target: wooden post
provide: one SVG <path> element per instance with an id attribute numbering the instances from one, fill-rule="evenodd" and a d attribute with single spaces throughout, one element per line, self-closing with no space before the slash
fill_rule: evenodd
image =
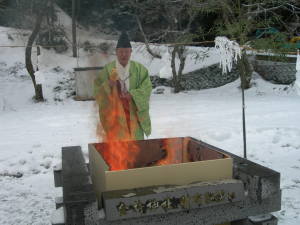
<path id="1" fill-rule="evenodd" d="M 77 49 L 76 32 L 76 0 L 72 0 L 72 32 L 73 48 L 73 57 L 77 57 Z"/>

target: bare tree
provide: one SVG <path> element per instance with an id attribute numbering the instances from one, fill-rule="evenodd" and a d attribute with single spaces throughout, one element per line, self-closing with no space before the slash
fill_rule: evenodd
<path id="1" fill-rule="evenodd" d="M 39 102 L 40 101 L 44 101 L 44 99 L 42 89 L 42 85 L 36 83 L 35 75 L 35 71 L 32 64 L 31 54 L 32 52 L 32 47 L 41 28 L 45 14 L 45 11 L 47 6 L 48 0 L 43 0 L 38 2 L 37 3 L 36 1 L 33 9 L 36 14 L 36 22 L 32 32 L 30 36 L 29 37 L 25 51 L 25 60 L 26 68 L 32 80 L 35 92 L 35 94 L 34 99 Z"/>
<path id="2" fill-rule="evenodd" d="M 46 18 L 48 29 L 47 27 L 48 38 L 47 36 L 48 42 L 49 43 L 54 43 L 55 33 L 55 28 L 56 30 L 55 24 L 56 18 L 54 6 L 54 0 L 49 0 L 49 3 L 47 9 Z"/>
<path id="3" fill-rule="evenodd" d="M 173 79 L 174 92 L 177 93 L 182 89 L 181 84 L 182 73 L 184 68 L 187 55 L 187 49 L 184 43 L 191 42 L 193 36 L 191 33 L 191 25 L 198 13 L 201 6 L 197 0 L 163 0 L 165 1 L 157 0 L 142 1 L 140 0 L 125 0 L 123 3 L 131 9 L 134 16 L 135 16 L 138 26 L 140 32 L 143 36 L 147 51 L 155 58 L 161 58 L 161 55 L 150 48 L 150 43 L 159 41 L 161 43 L 181 43 L 178 45 L 171 45 L 171 63 Z M 176 69 L 176 58 L 179 59 L 179 67 Z"/>

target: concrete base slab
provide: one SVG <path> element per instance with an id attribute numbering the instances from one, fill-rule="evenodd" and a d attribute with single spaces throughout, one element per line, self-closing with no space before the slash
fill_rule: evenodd
<path id="1" fill-rule="evenodd" d="M 142 224 L 145 225 L 159 225 L 163 224 L 168 225 L 213 225 L 225 223 L 228 221 L 234 221 L 241 220 L 253 215 L 266 214 L 270 212 L 274 212 L 280 210 L 281 202 L 281 192 L 279 192 L 271 197 L 263 200 L 260 202 L 254 201 L 250 198 L 248 198 L 243 201 L 227 204 L 198 209 L 193 209 L 189 211 L 180 212 L 174 213 L 170 213 L 163 215 L 154 215 L 145 217 L 128 219 L 113 221 L 109 221 L 105 219 L 101 219 L 99 222 L 99 225 L 138 225 Z"/>

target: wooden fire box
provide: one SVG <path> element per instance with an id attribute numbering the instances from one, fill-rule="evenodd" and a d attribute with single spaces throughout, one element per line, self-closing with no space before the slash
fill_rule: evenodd
<path id="1" fill-rule="evenodd" d="M 89 144 L 89 162 L 92 181 L 99 203 L 101 203 L 101 194 L 106 191 L 130 189 L 152 186 L 165 185 L 185 185 L 197 182 L 208 181 L 232 178 L 233 164 L 232 158 L 225 154 L 201 144 L 202 142 L 189 137 L 180 137 L 178 138 L 153 139 L 137 141 L 140 151 L 136 158 L 136 166 L 140 168 L 135 168 L 113 171 L 110 170 L 110 166 L 103 157 L 103 153 L 107 150 L 107 143 L 103 143 Z M 168 159 L 168 164 L 164 165 L 158 165 L 159 163 L 155 162 L 150 165 L 140 162 L 147 162 L 147 159 L 151 157 L 155 151 L 159 151 L 166 146 L 168 146 L 168 150 L 164 159 Z"/>

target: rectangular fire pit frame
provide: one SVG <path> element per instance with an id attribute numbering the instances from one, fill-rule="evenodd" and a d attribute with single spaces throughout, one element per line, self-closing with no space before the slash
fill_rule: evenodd
<path id="1" fill-rule="evenodd" d="M 222 153 L 230 155 L 233 160 L 233 178 L 242 182 L 245 190 L 246 195 L 244 200 L 211 206 L 203 208 L 199 208 L 173 213 L 169 213 L 161 215 L 150 215 L 146 217 L 140 217 L 113 221 L 109 221 L 103 214 L 103 209 L 98 209 L 96 197 L 90 198 L 88 194 L 80 194 L 81 198 L 76 198 L 81 192 L 86 193 L 86 189 L 81 187 L 82 191 L 80 191 L 80 186 L 84 186 L 81 180 L 72 184 L 79 187 L 74 191 L 65 187 L 64 176 L 71 177 L 76 177 L 78 172 L 72 173 L 68 173 L 62 172 L 66 169 L 63 162 L 62 168 L 58 168 L 54 170 L 55 186 L 63 188 L 63 193 L 74 197 L 67 199 L 63 196 L 60 201 L 56 202 L 57 208 L 53 215 L 54 219 L 52 223 L 54 225 L 72 224 L 99 225 L 137 225 L 141 224 L 152 225 L 170 224 L 171 225 L 195 225 L 212 225 L 224 223 L 226 221 L 230 221 L 232 225 L 277 225 L 277 218 L 270 214 L 270 217 L 260 217 L 253 220 L 257 215 L 266 214 L 281 210 L 280 174 L 275 171 L 210 145 L 192 138 L 194 141 L 199 142 L 211 148 L 215 148 Z M 78 171 L 72 169 L 78 167 L 78 160 L 73 159 L 77 157 L 84 161 L 82 153 L 79 146 L 73 147 L 64 147 L 62 151 L 69 151 L 70 154 L 62 154 L 62 161 L 67 163 L 72 170 L 68 171 Z M 81 170 L 90 180 L 90 172 L 86 173 L 86 169 L 80 166 Z M 62 214 L 61 222 L 56 218 L 56 214 Z M 72 154 L 78 151 L 82 154 Z M 92 188 L 90 192 L 95 194 Z"/>
<path id="2" fill-rule="evenodd" d="M 151 151 L 156 151 L 163 146 L 167 144 L 174 155 L 175 155 L 179 158 L 181 163 L 177 163 L 158 166 L 152 166 L 115 171 L 110 171 L 109 167 L 100 152 L 105 151 L 107 146 L 105 143 L 95 144 L 89 144 L 90 171 L 95 191 L 99 201 L 100 200 L 104 191 L 108 191 L 129 189 L 163 185 L 185 185 L 196 182 L 205 181 L 210 181 L 224 179 L 231 179 L 233 174 L 232 175 L 233 159 L 227 155 L 207 146 L 205 146 L 189 137 L 181 137 L 179 138 L 173 138 L 153 139 L 138 141 L 136 142 L 140 150 L 142 161 L 148 154 L 150 158 Z"/>

